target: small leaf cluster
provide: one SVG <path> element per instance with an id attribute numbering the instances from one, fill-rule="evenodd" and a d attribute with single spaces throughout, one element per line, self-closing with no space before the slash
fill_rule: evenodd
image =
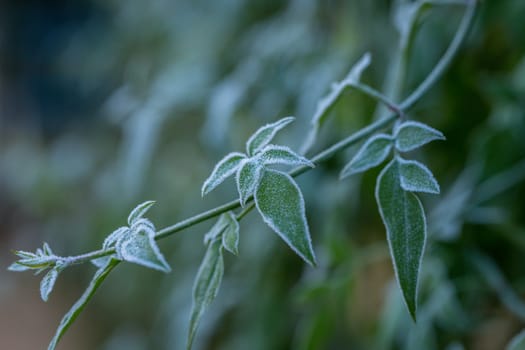
<path id="1" fill-rule="evenodd" d="M 24 251 L 16 251 L 14 252 L 20 259 L 13 263 L 7 269 L 11 271 L 21 272 L 29 270 L 35 270 L 35 274 L 39 274 L 46 270 L 49 270 L 42 279 L 40 285 L 40 294 L 43 301 L 47 301 L 52 290 L 59 275 L 68 265 L 68 259 L 66 258 L 55 255 L 50 247 L 47 243 L 44 243 L 42 248 L 37 248 L 35 253 Z"/>
<path id="2" fill-rule="evenodd" d="M 153 201 L 147 201 L 140 204 L 132 211 L 128 217 L 128 226 L 124 226 L 117 229 L 108 236 L 103 243 L 102 248 L 105 249 L 115 248 L 116 253 L 111 256 L 93 260 L 94 264 L 99 267 L 105 265 L 108 259 L 114 258 L 120 260 L 138 264 L 146 267 L 164 272 L 170 272 L 171 269 L 160 250 L 155 240 L 156 231 L 153 223 L 149 220 L 143 217 L 155 202 Z"/>
<path id="3" fill-rule="evenodd" d="M 204 242 L 207 246 L 207 250 L 196 276 L 193 288 L 193 302 L 191 312 L 190 321 L 187 339 L 187 349 L 191 349 L 195 334 L 197 330 L 199 322 L 205 311 L 215 298 L 221 284 L 224 272 L 223 249 L 225 249 L 234 255 L 238 255 L 239 231 L 239 224 L 237 219 L 231 211 L 221 215 L 216 223 L 204 237 Z"/>
<path id="4" fill-rule="evenodd" d="M 315 167 L 312 162 L 294 152 L 288 147 L 270 144 L 277 132 L 292 122 L 294 118 L 288 117 L 259 128 L 248 140 L 246 144 L 246 154 L 235 152 L 228 154 L 217 164 L 202 186 L 202 195 L 209 193 L 234 173 L 241 206 L 245 206 L 248 201 L 253 197 L 255 201 L 257 208 L 263 219 L 298 255 L 311 265 L 315 265 L 315 257 L 312 248 L 308 226 L 306 219 L 303 196 L 299 188 L 291 176 L 283 172 L 268 168 L 269 165 L 281 164 L 291 166 L 305 165 L 311 167 Z"/>
<path id="5" fill-rule="evenodd" d="M 409 311 L 415 321 L 416 317 L 419 272 L 426 242 L 427 233 L 425 213 L 422 205 L 415 192 L 438 194 L 440 190 L 439 185 L 430 170 L 423 164 L 417 161 L 404 159 L 400 156 L 400 152 L 408 152 L 416 149 L 434 140 L 443 140 L 445 136 L 441 132 L 422 123 L 411 121 L 400 123 L 395 129 L 392 135 L 381 133 L 373 136 L 367 140 L 352 159 L 343 169 L 340 177 L 345 178 L 353 174 L 360 173 L 379 165 L 386 160 L 393 149 L 396 155 L 381 171 L 377 180 L 375 194 L 382 220 L 386 228 L 388 242 L 397 280 Z"/>

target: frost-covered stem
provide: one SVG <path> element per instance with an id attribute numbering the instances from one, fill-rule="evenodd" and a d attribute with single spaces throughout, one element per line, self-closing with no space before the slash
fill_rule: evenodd
<path id="1" fill-rule="evenodd" d="M 478 0 L 469 0 L 466 11 L 459 28 L 447 50 L 423 82 L 398 106 L 392 105 L 397 112 L 380 119 L 351 135 L 312 157 L 311 161 L 316 165 L 330 158 L 337 153 L 368 138 L 376 132 L 388 126 L 400 116 L 401 111 L 407 111 L 431 88 L 442 75 L 458 51 L 461 44 L 464 40 L 473 20 Z M 157 232 L 155 239 L 159 240 L 222 214 L 240 207 L 240 201 L 236 199 L 162 229 Z M 80 255 L 68 257 L 68 264 L 78 264 L 115 253 L 115 248 L 104 250 L 99 250 Z M 388 99 L 371 88 L 367 89 L 365 85 L 359 84 L 358 90 L 375 97 L 389 106 L 391 105 Z M 294 169 L 289 173 L 293 178 L 313 169 L 307 166 L 301 166 Z M 242 219 L 254 206 L 253 202 L 237 215 L 238 220 Z M 249 197 L 248 202 L 253 200 Z"/>

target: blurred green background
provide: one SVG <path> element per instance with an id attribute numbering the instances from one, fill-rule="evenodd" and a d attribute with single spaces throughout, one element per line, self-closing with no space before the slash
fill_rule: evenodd
<path id="1" fill-rule="evenodd" d="M 0 1 L 0 264 L 6 267 L 15 259 L 10 249 L 34 250 L 46 240 L 59 255 L 71 255 L 97 249 L 107 234 L 125 223 L 126 214 L 138 203 L 152 198 L 158 202 L 149 215 L 159 229 L 235 197 L 233 181 L 222 186 L 202 200 L 199 188 L 215 164 L 226 152 L 242 150 L 245 141 L 258 126 L 291 114 L 298 120 L 280 134 L 277 141 L 297 149 L 303 142 L 317 103 L 364 52 L 370 51 L 374 60 L 362 80 L 380 89 L 396 54 L 398 37 L 391 17 L 399 2 L 387 1 L 152 0 L 30 1 Z M 351 149 L 298 179 L 306 198 L 307 213 L 320 266 L 315 269 L 306 266 L 253 213 L 241 222 L 240 257 L 226 256 L 226 273 L 220 293 L 205 316 L 194 349 L 500 349 L 525 326 L 525 27 L 524 0 L 483 0 L 475 26 L 449 71 L 408 116 L 444 131 L 448 141 L 431 144 L 412 156 L 425 161 L 441 183 L 442 196 L 421 196 L 427 212 L 430 234 L 422 270 L 418 324 L 413 325 L 397 290 L 385 238 L 373 194 L 378 169 L 339 183 L 337 174 L 356 149 Z M 185 340 L 193 279 L 205 250 L 201 240 L 212 221 L 166 239 L 160 245 L 173 269 L 169 276 L 125 263 L 109 278 L 58 348 L 115 350 L 182 349 Z M 87 265 L 69 269 L 61 276 L 48 304 L 39 299 L 37 276 L 0 271 L 0 348 L 15 350 L 45 349 L 60 319 L 87 284 L 95 268 Z M 464 7 L 450 4 L 429 10 L 421 24 L 410 57 L 402 96 L 406 96 L 427 74 L 453 37 Z M 346 93 L 333 112 L 313 151 L 319 150 L 373 121 L 375 103 L 356 93 Z"/>

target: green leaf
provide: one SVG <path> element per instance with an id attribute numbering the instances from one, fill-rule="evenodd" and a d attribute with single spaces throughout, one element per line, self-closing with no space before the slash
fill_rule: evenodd
<path id="1" fill-rule="evenodd" d="M 353 84 L 358 83 L 363 72 L 371 63 L 371 55 L 367 52 L 353 65 L 345 78 L 341 81 L 332 85 L 332 88 L 328 95 L 323 98 L 318 102 L 316 110 L 312 119 L 312 129 L 306 140 L 305 144 L 302 147 L 302 153 L 306 153 L 311 147 L 315 141 L 320 128 L 325 121 L 329 113 L 341 96 L 343 92 Z"/>
<path id="2" fill-rule="evenodd" d="M 525 329 L 513 337 L 509 343 L 506 348 L 506 350 L 521 350 L 525 349 Z"/>
<path id="3" fill-rule="evenodd" d="M 82 295 L 66 314 L 62 319 L 57 329 L 55 334 L 48 347 L 48 350 L 54 350 L 59 341 L 68 329 L 85 307 L 96 291 L 111 271 L 118 265 L 119 261 L 111 258 L 106 265 L 98 269 L 87 288 Z"/>
<path id="4" fill-rule="evenodd" d="M 250 157 L 255 155 L 270 142 L 276 134 L 276 133 L 295 120 L 295 117 L 286 117 L 275 122 L 264 126 L 258 129 L 248 140 L 246 146 L 247 153 Z"/>
<path id="5" fill-rule="evenodd" d="M 259 184 L 260 179 L 263 172 L 264 168 L 259 159 L 255 159 L 251 158 L 244 161 L 240 166 L 236 175 L 236 179 L 237 187 L 240 199 L 241 206 L 244 206 L 248 198 L 252 195 Z"/>
<path id="6" fill-rule="evenodd" d="M 315 165 L 311 161 L 306 158 L 299 155 L 287 147 L 283 146 L 271 145 L 267 145 L 260 153 L 260 158 L 263 162 L 264 165 L 280 164 L 293 166 L 300 165 L 305 165 L 313 168 Z"/>
<path id="7" fill-rule="evenodd" d="M 106 238 L 103 243 L 102 247 L 103 249 L 107 249 L 115 245 L 117 241 L 121 240 L 122 238 L 123 237 L 129 233 L 129 227 L 124 227 L 124 226 L 118 228 L 109 235 Z"/>
<path id="8" fill-rule="evenodd" d="M 60 268 L 56 267 L 51 269 L 50 269 L 46 275 L 42 278 L 40 285 L 40 291 L 41 297 L 43 301 L 47 302 L 48 300 L 49 295 L 53 289 L 54 286 L 60 272 Z"/>
<path id="9" fill-rule="evenodd" d="M 239 233 L 239 224 L 235 216 L 232 212 L 227 212 L 229 213 L 223 214 L 226 217 L 227 225 L 222 235 L 222 244 L 224 248 L 234 255 L 238 255 Z"/>
<path id="10" fill-rule="evenodd" d="M 211 242 L 221 238 L 222 240 L 223 247 L 235 255 L 239 254 L 238 253 L 239 229 L 239 224 L 233 212 L 229 211 L 229 212 L 222 214 L 216 223 L 204 237 L 204 242 L 207 246 Z"/>
<path id="11" fill-rule="evenodd" d="M 232 152 L 224 157 L 220 162 L 216 165 L 211 174 L 206 180 L 203 185 L 201 191 L 202 197 L 208 193 L 214 189 L 219 185 L 227 178 L 235 173 L 242 160 L 246 158 L 244 154 L 237 152 Z"/>
<path id="12" fill-rule="evenodd" d="M 140 219 L 131 229 L 128 235 L 118 242 L 116 246 L 118 256 L 123 260 L 167 273 L 171 271 L 171 269 L 159 249 L 155 240 L 155 230 L 152 223 L 145 219 Z"/>
<path id="13" fill-rule="evenodd" d="M 263 219 L 290 247 L 293 250 L 310 265 L 315 265 L 316 263 L 305 213 L 304 199 L 298 186 L 289 175 L 279 171 L 268 169 L 264 173 L 255 194 L 255 200 L 257 208 Z"/>
<path id="14" fill-rule="evenodd" d="M 420 201 L 413 193 L 404 191 L 401 187 L 398 162 L 394 158 L 381 172 L 376 183 L 376 197 L 381 217 L 386 228 L 388 242 L 397 280 L 402 291 L 404 299 L 412 318 L 416 321 L 418 278 L 426 241 L 426 221 L 424 211 Z"/>
<path id="15" fill-rule="evenodd" d="M 416 192 L 423 192 L 435 194 L 440 194 L 440 187 L 430 170 L 420 162 L 409 160 L 405 160 L 397 156 L 397 160 L 399 165 L 400 182 L 401 186 L 405 191 Z"/>
<path id="16" fill-rule="evenodd" d="M 343 169 L 340 175 L 340 180 L 356 173 L 363 172 L 380 164 L 387 158 L 392 148 L 393 141 L 391 136 L 386 134 L 377 134 L 367 140 L 352 159 Z"/>
<path id="17" fill-rule="evenodd" d="M 147 201 L 140 204 L 134 208 L 128 217 L 128 225 L 133 225 L 137 220 L 142 218 L 145 213 L 155 204 L 155 201 Z"/>
<path id="18" fill-rule="evenodd" d="M 408 121 L 401 124 L 400 126 L 396 128 L 395 135 L 395 145 L 398 150 L 402 152 L 407 152 L 415 149 L 435 140 L 445 140 L 444 135 L 439 131 L 423 123 L 412 121 Z"/>
<path id="19" fill-rule="evenodd" d="M 196 277 L 193 289 L 193 301 L 189 326 L 186 349 L 190 350 L 201 318 L 205 311 L 215 298 L 218 292 L 222 279 L 224 271 L 224 265 L 222 253 L 222 244 L 220 240 L 215 240 L 209 244 L 206 253 L 200 266 Z"/>

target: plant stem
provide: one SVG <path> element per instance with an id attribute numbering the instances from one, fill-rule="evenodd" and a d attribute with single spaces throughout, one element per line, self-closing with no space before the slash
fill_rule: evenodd
<path id="1" fill-rule="evenodd" d="M 461 46 L 472 24 L 478 0 L 469 0 L 467 8 L 460 25 L 451 43 L 437 64 L 421 84 L 398 106 L 393 104 L 381 94 L 363 84 L 355 84 L 353 87 L 375 98 L 384 103 L 396 112 L 380 119 L 331 146 L 312 157 L 311 161 L 315 164 L 321 163 L 341 151 L 364 140 L 378 131 L 386 127 L 397 119 L 403 111 L 410 110 L 436 82 L 442 76 Z M 175 224 L 164 228 L 157 232 L 155 239 L 159 240 L 222 214 L 240 207 L 240 201 L 236 199 L 224 204 L 186 219 Z M 69 264 L 78 264 L 115 253 L 115 248 L 97 250 L 89 253 L 65 258 Z M 292 177 L 296 177 L 312 169 L 307 166 L 300 166 L 289 172 Z M 252 201 L 237 216 L 238 221 L 255 207 Z"/>

